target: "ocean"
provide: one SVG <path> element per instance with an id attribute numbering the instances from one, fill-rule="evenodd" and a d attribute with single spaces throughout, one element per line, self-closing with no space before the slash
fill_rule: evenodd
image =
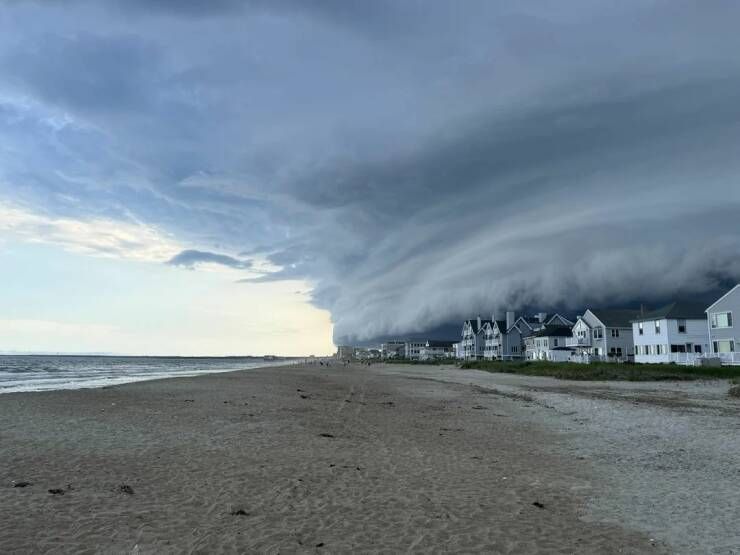
<path id="1" fill-rule="evenodd" d="M 279 365 L 290 363 L 293 359 L 280 359 L 267 361 L 262 357 L 143 357 L 105 356 L 0 355 L 0 393 L 70 389 L 91 388 L 170 377 L 197 375 Z"/>

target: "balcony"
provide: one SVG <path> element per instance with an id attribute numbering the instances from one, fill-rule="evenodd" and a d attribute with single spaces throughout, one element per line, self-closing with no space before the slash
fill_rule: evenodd
<path id="1" fill-rule="evenodd" d="M 566 347 L 591 347 L 592 344 L 590 336 L 585 337 L 566 337 Z"/>

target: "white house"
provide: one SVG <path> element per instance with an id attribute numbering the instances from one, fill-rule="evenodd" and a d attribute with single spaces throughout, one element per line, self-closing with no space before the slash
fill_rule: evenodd
<path id="1" fill-rule="evenodd" d="M 452 358 L 454 357 L 454 343 L 450 341 L 427 340 L 425 346 L 421 348 L 420 356 L 420 360 L 425 361 Z"/>
<path id="2" fill-rule="evenodd" d="M 634 348 L 632 328 L 632 321 L 640 316 L 640 311 L 636 309 L 587 309 L 583 315 L 578 317 L 576 324 L 572 327 L 572 336 L 567 341 L 566 345 L 575 349 L 574 361 L 585 362 L 596 360 L 629 361 L 634 360 Z"/>
<path id="3" fill-rule="evenodd" d="M 709 338 L 710 356 L 721 358 L 724 364 L 740 364 L 740 324 L 737 320 L 740 316 L 740 283 L 706 309 Z"/>
<path id="4" fill-rule="evenodd" d="M 674 302 L 651 312 L 643 313 L 632 321 L 632 329 L 635 358 L 636 363 L 670 363 L 693 364 L 696 360 L 709 351 L 709 336 L 705 308 L 697 303 L 683 302 Z"/>
<path id="5" fill-rule="evenodd" d="M 478 360 L 484 358 L 485 337 L 483 327 L 486 323 L 490 323 L 490 320 L 482 320 L 479 315 L 476 320 L 466 320 L 463 325 L 462 332 L 462 338 L 463 358 L 467 360 Z"/>
<path id="6" fill-rule="evenodd" d="M 526 348 L 525 355 L 527 360 L 544 360 L 560 362 L 564 362 L 569 360 L 574 351 L 572 347 L 567 347 L 567 340 L 572 337 L 572 330 L 570 326 L 554 325 L 544 327 L 525 338 L 525 344 Z"/>
<path id="7" fill-rule="evenodd" d="M 421 350 L 426 346 L 426 340 L 413 340 L 405 342 L 404 354 L 404 358 L 411 360 L 419 360 L 421 357 Z"/>

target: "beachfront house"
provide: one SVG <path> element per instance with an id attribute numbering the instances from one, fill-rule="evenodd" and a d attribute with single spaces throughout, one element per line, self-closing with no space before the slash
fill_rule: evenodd
<path id="1" fill-rule="evenodd" d="M 560 325 L 547 325 L 525 338 L 525 356 L 527 360 L 546 360 L 556 362 L 565 362 L 569 360 L 574 351 L 573 347 L 567 347 L 567 340 L 571 337 L 572 331 L 571 327 Z"/>
<path id="2" fill-rule="evenodd" d="M 405 342 L 404 358 L 411 360 L 420 360 L 421 356 L 421 351 L 426 345 L 426 340 L 413 340 Z"/>
<path id="3" fill-rule="evenodd" d="M 573 327 L 571 337 L 567 339 L 566 346 L 574 349 L 573 361 L 580 362 L 589 362 L 595 360 L 630 361 L 634 360 L 634 348 L 632 328 L 632 320 L 640 316 L 640 310 L 634 309 L 587 309 L 583 315 L 579 316 Z"/>
<path id="4" fill-rule="evenodd" d="M 693 302 L 674 302 L 653 311 L 641 314 L 632 321 L 632 331 L 636 363 L 669 363 L 692 364 L 710 350 L 707 317 L 704 306 Z"/>
<path id="5" fill-rule="evenodd" d="M 740 317 L 740 283 L 706 309 L 709 338 L 709 344 L 711 357 L 720 358 L 724 364 L 740 364 L 740 322 L 736 323 L 736 319 Z"/>
<path id="6" fill-rule="evenodd" d="M 429 340 L 425 342 L 425 346 L 421 348 L 420 356 L 420 360 L 425 361 L 454 358 L 454 343 L 450 341 Z"/>
<path id="7" fill-rule="evenodd" d="M 482 320 L 479 315 L 475 320 L 467 320 L 463 323 L 462 334 L 463 359 L 467 360 L 478 360 L 484 358 L 485 336 L 483 330 L 484 324 L 492 322 L 489 320 Z"/>
<path id="8" fill-rule="evenodd" d="M 485 341 L 484 348 L 484 358 L 488 360 L 510 360 L 523 358 L 524 354 L 521 331 L 516 324 L 517 320 L 515 312 L 506 311 L 506 320 L 496 319 L 494 315 L 491 322 L 486 324 L 484 328 Z M 532 328 L 527 328 L 530 332 Z"/>

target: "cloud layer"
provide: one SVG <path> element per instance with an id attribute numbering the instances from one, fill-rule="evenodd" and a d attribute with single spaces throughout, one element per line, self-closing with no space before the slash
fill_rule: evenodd
<path id="1" fill-rule="evenodd" d="M 686 1 L 477 2 L 231 2 L 79 2 L 71 3 L 14 2 L 0 17 L 0 198 L 29 205 L 57 220 L 142 222 L 173 234 L 180 244 L 207 246 L 207 250 L 178 249 L 162 259 L 188 267 L 207 261 L 243 269 L 252 256 L 266 257 L 278 270 L 250 280 L 307 279 L 314 285 L 313 302 L 331 311 L 337 341 L 420 331 L 479 312 L 535 305 L 577 307 L 587 303 L 614 305 L 709 291 L 740 278 L 740 159 L 736 152 L 740 137 L 740 37 L 735 28 L 740 6 Z"/>

